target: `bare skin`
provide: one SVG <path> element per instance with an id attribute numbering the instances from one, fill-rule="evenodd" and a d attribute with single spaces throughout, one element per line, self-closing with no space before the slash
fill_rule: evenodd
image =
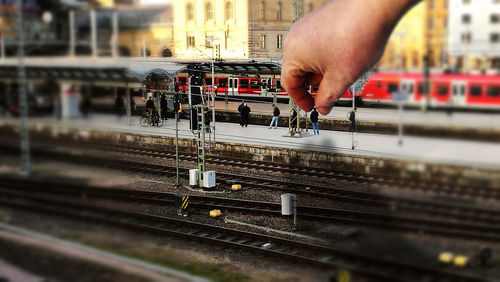
<path id="1" fill-rule="evenodd" d="M 303 110 L 310 111 L 315 104 L 320 114 L 328 114 L 336 101 L 359 76 L 378 61 L 383 53 L 388 37 L 399 20 L 411 6 L 420 0 L 334 0 L 295 23 L 292 27 L 284 45 L 284 57 L 281 78 L 282 84 L 290 96 Z M 320 85 L 315 101 L 306 91 L 304 86 L 306 82 L 315 85 Z"/>

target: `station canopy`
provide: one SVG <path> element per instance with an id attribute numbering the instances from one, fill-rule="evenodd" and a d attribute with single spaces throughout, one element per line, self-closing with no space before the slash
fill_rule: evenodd
<path id="1" fill-rule="evenodd" d="M 107 58 L 94 58 L 80 57 L 72 58 L 68 57 L 62 58 L 28 58 L 25 59 L 26 76 L 28 80 L 33 79 L 42 79 L 65 80 L 83 82 L 98 82 L 104 84 L 108 83 L 113 84 L 119 83 L 138 84 L 142 84 L 147 78 L 152 76 L 159 79 L 165 79 L 174 80 L 176 75 L 181 72 L 186 72 L 190 70 L 208 73 L 211 73 L 211 60 L 192 61 L 172 60 L 154 60 L 150 58 L 146 60 L 139 58 L 121 58 L 117 59 Z M 247 75 L 279 75 L 281 71 L 280 65 L 276 63 L 249 61 L 232 61 L 228 62 L 215 62 L 214 67 L 215 73 Z M 9 58 L 0 63 L 0 79 L 7 79 L 12 80 L 17 79 L 18 60 L 14 58 Z"/>

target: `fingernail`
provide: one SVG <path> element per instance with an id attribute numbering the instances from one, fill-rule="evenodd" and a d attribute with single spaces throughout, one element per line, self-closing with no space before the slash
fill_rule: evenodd
<path id="1" fill-rule="evenodd" d="M 332 106 L 327 107 L 329 106 L 324 107 L 326 106 L 320 106 L 322 107 L 317 107 L 318 111 L 324 115 L 329 114 L 332 108 Z"/>

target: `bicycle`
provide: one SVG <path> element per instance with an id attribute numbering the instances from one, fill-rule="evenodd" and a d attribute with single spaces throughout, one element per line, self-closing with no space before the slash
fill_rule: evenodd
<path id="1" fill-rule="evenodd" d="M 163 125 L 163 119 L 161 119 L 157 111 L 153 111 L 153 113 L 152 117 L 150 116 L 148 111 L 146 111 L 140 119 L 140 123 L 142 127 L 153 126 L 162 127 Z"/>

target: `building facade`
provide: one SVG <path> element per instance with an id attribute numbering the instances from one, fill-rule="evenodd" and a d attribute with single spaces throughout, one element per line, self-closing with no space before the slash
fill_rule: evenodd
<path id="1" fill-rule="evenodd" d="M 500 0 L 449 0 L 449 52 L 459 70 L 466 72 L 473 70 L 481 70 L 483 71 L 494 68 L 500 68 Z"/>
<path id="2" fill-rule="evenodd" d="M 399 69 L 415 71 L 423 66 L 423 57 L 426 51 L 425 21 L 426 15 L 426 2 L 421 2 L 411 9 L 407 13 L 400 21 L 395 28 L 389 39 L 384 53 L 380 61 L 378 62 L 377 67 L 382 70 L 401 70 Z"/>
<path id="3" fill-rule="evenodd" d="M 449 68 L 448 35 L 448 10 L 449 0 L 425 0 L 426 17 L 425 28 L 426 48 L 429 59 L 429 63 L 430 67 L 445 68 Z"/>
<path id="4" fill-rule="evenodd" d="M 174 29 L 175 55 L 180 58 L 210 58 L 219 54 L 221 58 L 281 58 L 283 54 L 283 44 L 290 28 L 295 19 L 302 16 L 323 5 L 328 0 L 295 0 L 291 1 L 275 0 L 177 0 L 173 2 L 174 16 Z"/>

